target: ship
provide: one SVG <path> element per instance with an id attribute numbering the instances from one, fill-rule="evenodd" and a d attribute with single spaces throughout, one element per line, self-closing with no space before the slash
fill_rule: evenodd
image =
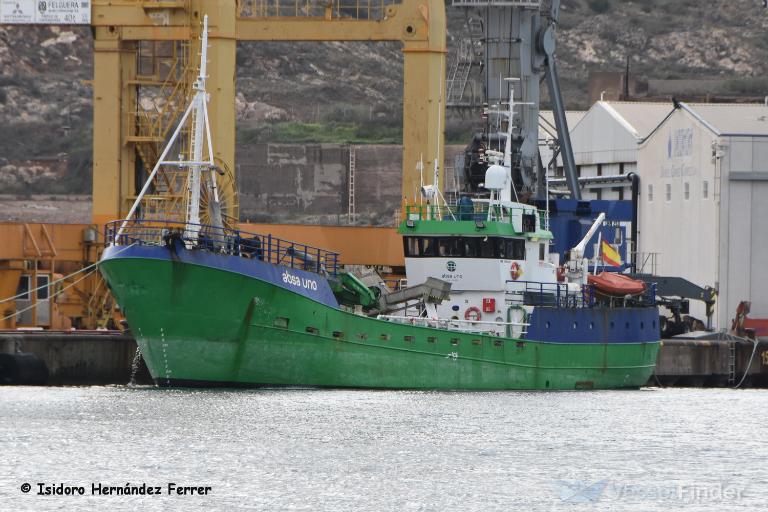
<path id="1" fill-rule="evenodd" d="M 573 390 L 638 388 L 646 384 L 654 369 L 659 348 L 658 312 L 653 284 L 626 293 L 614 279 L 610 290 L 591 277 L 584 251 L 603 219 L 598 217 L 580 244 L 571 251 L 571 259 L 560 266 L 549 254 L 548 213 L 516 199 L 510 171 L 509 150 L 487 153 L 495 161 L 486 172 L 484 187 L 489 197 L 464 197 L 450 204 L 441 196 L 436 175 L 431 185 L 422 186 L 422 203 L 406 206 L 398 230 L 402 236 L 407 284 L 395 288 L 382 280 L 372 283 L 343 268 L 339 253 L 263 234 L 249 233 L 225 223 L 217 206 L 216 168 L 208 134 L 208 157 L 203 157 L 204 134 L 209 133 L 205 89 L 205 27 L 200 70 L 192 102 L 126 218 L 107 223 L 100 269 L 129 326 L 154 381 L 158 386 L 298 386 L 351 388 L 454 390 Z M 173 165 L 188 170 L 188 196 L 184 219 L 155 219 L 142 216 L 141 201 L 160 165 Z M 164 161 L 186 119 L 193 119 L 188 161 Z M 207 222 L 202 222 L 200 195 L 209 196 Z M 514 95 L 509 102 L 510 117 L 514 107 Z"/>

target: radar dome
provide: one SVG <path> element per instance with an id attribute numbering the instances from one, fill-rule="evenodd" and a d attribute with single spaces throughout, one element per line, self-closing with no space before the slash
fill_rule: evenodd
<path id="1" fill-rule="evenodd" d="M 508 180 L 508 170 L 503 166 L 496 164 L 497 165 L 492 165 L 486 170 L 484 187 L 489 190 L 501 190 L 505 188 Z"/>

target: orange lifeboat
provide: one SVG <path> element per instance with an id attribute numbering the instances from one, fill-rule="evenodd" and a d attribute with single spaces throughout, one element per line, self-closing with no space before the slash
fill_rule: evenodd
<path id="1" fill-rule="evenodd" d="M 596 275 L 588 275 L 588 283 L 593 285 L 600 292 L 605 294 L 622 296 L 627 295 L 636 295 L 644 292 L 646 288 L 645 282 L 633 279 L 623 274 L 611 272 L 602 272 Z"/>

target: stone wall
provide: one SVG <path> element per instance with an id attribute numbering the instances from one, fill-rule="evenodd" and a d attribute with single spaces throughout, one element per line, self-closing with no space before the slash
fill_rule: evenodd
<path id="1" fill-rule="evenodd" d="M 309 216 L 334 215 L 346 207 L 346 199 L 339 191 L 346 190 L 348 150 L 345 146 L 333 144 L 308 144 L 304 145 L 259 143 L 237 149 L 237 178 L 240 195 L 241 219 L 257 222 L 274 221 L 298 221 Z"/>
<path id="2" fill-rule="evenodd" d="M 292 144 L 260 143 L 237 148 L 237 178 L 240 195 L 240 216 L 243 221 L 261 222 L 347 224 L 349 189 L 349 166 L 350 146 L 338 144 Z M 400 207 L 402 175 L 402 145 L 354 145 L 356 166 L 355 177 L 355 209 L 359 223 L 374 225 L 392 225 L 395 211 Z M 462 150 L 464 146 L 447 146 L 445 153 L 446 169 L 452 169 L 456 153 Z M 425 178 L 430 183 L 431 170 L 425 168 Z"/>

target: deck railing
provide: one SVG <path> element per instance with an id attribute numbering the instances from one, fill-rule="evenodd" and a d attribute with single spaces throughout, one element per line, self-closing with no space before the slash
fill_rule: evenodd
<path id="1" fill-rule="evenodd" d="M 248 19 L 271 18 L 280 17 L 334 20 L 377 21 L 385 19 L 388 6 L 398 4 L 393 0 L 329 0 L 321 2 L 306 0 L 238 0 L 237 5 L 238 17 Z"/>
<path id="2" fill-rule="evenodd" d="M 501 207 L 496 205 L 492 206 L 485 202 L 476 202 L 472 204 L 424 205 L 405 205 L 405 220 L 471 221 L 485 221 L 488 217 L 489 209 L 494 208 L 493 217 L 499 218 L 501 211 Z M 504 208 L 504 218 L 507 223 L 516 215 L 532 213 L 532 208 L 514 207 L 512 208 Z M 543 228 L 548 225 L 547 212 L 543 210 L 535 210 L 539 218 L 538 225 Z"/>
<path id="3" fill-rule="evenodd" d="M 517 7 L 539 9 L 542 0 L 453 0 L 452 5 L 456 7 Z"/>
<path id="4" fill-rule="evenodd" d="M 548 283 L 529 281 L 518 281 L 508 280 L 506 296 L 508 304 L 513 305 L 547 306 L 565 308 L 591 308 L 597 304 L 597 291 L 594 285 L 590 284 L 583 285 L 577 290 L 570 290 L 566 283 Z M 649 283 L 643 293 L 633 297 L 631 304 L 645 306 L 656 306 L 656 283 Z M 626 298 L 617 296 L 609 298 L 612 306 L 621 304 Z"/>
<path id="5" fill-rule="evenodd" d="M 507 304 L 517 305 L 550 306 L 568 308 L 591 307 L 595 304 L 594 286 L 586 285 L 579 290 L 570 290 L 566 283 L 549 283 L 530 281 L 522 281 L 506 280 L 506 290 Z"/>
<path id="6" fill-rule="evenodd" d="M 121 230 L 124 220 L 110 222 L 105 225 L 105 237 L 106 245 L 126 246 L 131 244 L 157 246 L 166 246 L 174 250 L 181 248 L 205 251 L 254 259 L 278 265 L 319 273 L 337 274 L 339 269 L 339 254 L 319 248 L 278 238 L 271 235 L 263 235 L 234 229 L 169 221 L 129 220 Z"/>

